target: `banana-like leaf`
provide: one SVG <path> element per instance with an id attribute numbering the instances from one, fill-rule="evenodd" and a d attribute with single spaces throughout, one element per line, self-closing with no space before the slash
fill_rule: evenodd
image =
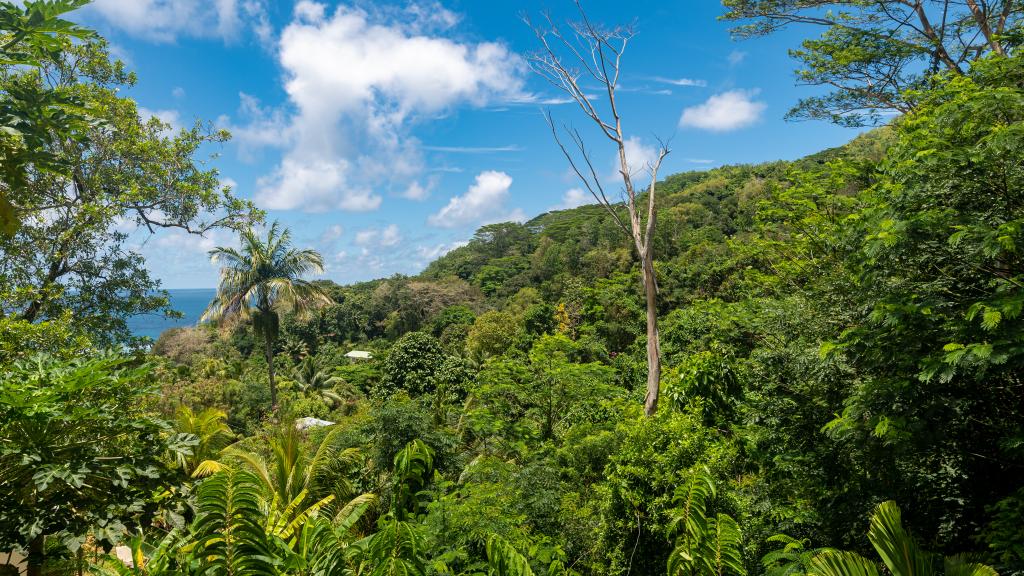
<path id="1" fill-rule="evenodd" d="M 974 561 L 964 555 L 948 556 L 944 560 L 944 576 L 999 576 L 995 569 L 987 565 Z"/>
<path id="2" fill-rule="evenodd" d="M 871 518 L 868 536 L 872 544 L 892 574 L 899 576 L 929 576 L 935 573 L 935 556 L 921 549 L 902 525 L 901 511 L 894 501 L 887 501 L 877 506 Z"/>
<path id="3" fill-rule="evenodd" d="M 864 557 L 852 552 L 830 550 L 817 555 L 812 559 L 809 574 L 819 576 L 881 576 L 877 565 Z"/>

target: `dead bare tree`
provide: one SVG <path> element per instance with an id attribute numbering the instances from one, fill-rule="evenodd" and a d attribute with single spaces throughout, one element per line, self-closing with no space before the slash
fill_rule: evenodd
<path id="1" fill-rule="evenodd" d="M 641 280 L 646 302 L 647 349 L 648 371 L 645 412 L 649 417 L 657 411 L 661 370 L 657 310 L 657 283 L 654 265 L 653 243 L 656 224 L 656 187 L 658 171 L 669 150 L 662 140 L 655 160 L 646 162 L 643 167 L 631 167 L 628 162 L 626 144 L 620 113 L 616 97 L 623 54 L 634 33 L 633 25 L 607 28 L 592 23 L 577 0 L 579 20 L 567 23 L 568 33 L 564 33 L 547 13 L 542 26 L 534 25 L 527 16 L 523 19 L 535 32 L 542 48 L 528 57 L 533 70 L 558 89 L 567 94 L 616 149 L 622 184 L 622 199 L 614 202 L 609 198 L 582 135 L 576 128 L 562 127 L 571 144 L 567 146 L 549 111 L 545 114 L 554 138 L 573 170 L 596 200 L 608 213 L 614 222 L 631 240 L 641 264 Z M 651 178 L 643 199 L 635 186 L 634 179 L 641 171 Z M 623 207 L 628 223 L 623 220 Z"/>

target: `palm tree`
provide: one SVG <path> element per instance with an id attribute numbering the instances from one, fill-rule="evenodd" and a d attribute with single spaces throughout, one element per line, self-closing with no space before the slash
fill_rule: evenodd
<path id="1" fill-rule="evenodd" d="M 336 520 L 349 514 L 353 509 L 374 501 L 376 497 L 370 494 L 358 494 L 349 478 L 362 462 L 362 456 L 357 448 L 341 448 L 343 428 L 335 426 L 317 443 L 307 443 L 294 425 L 283 425 L 276 433 L 268 438 L 270 453 L 250 451 L 235 445 L 223 451 L 218 460 L 206 460 L 197 467 L 195 475 L 201 477 L 211 476 L 227 470 L 244 469 L 253 474 L 260 485 L 261 501 L 266 530 L 288 541 L 313 517 L 325 513 L 333 515 Z"/>
<path id="2" fill-rule="evenodd" d="M 198 443 L 192 450 L 192 455 L 179 455 L 178 462 L 190 476 L 203 461 L 216 457 L 220 451 L 229 445 L 234 438 L 234 434 L 226 423 L 227 417 L 226 413 L 218 409 L 208 408 L 197 414 L 189 406 L 181 405 L 177 410 L 175 426 L 179 432 L 195 435 L 198 439 Z"/>
<path id="3" fill-rule="evenodd" d="M 311 396 L 320 396 L 331 409 L 339 408 L 346 400 L 334 390 L 335 386 L 344 383 L 344 379 L 331 373 L 325 368 L 312 356 L 308 356 L 292 369 L 291 378 L 302 393 Z"/>
<path id="4" fill-rule="evenodd" d="M 241 233 L 241 249 L 218 247 L 209 252 L 212 261 L 223 263 L 220 284 L 217 295 L 202 316 L 202 321 L 217 321 L 236 315 L 244 319 L 251 320 L 256 338 L 264 340 L 264 353 L 267 360 L 272 410 L 278 409 L 273 357 L 274 344 L 279 332 L 279 321 L 281 312 L 308 313 L 311 309 L 331 303 L 331 298 L 317 286 L 301 278 L 305 274 L 323 272 L 323 257 L 314 250 L 299 250 L 292 247 L 290 230 L 282 229 L 276 221 L 268 230 L 266 238 L 262 238 L 251 228 Z"/>

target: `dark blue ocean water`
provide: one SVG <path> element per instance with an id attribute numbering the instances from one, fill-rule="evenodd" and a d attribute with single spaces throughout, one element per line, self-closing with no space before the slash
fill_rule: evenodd
<path id="1" fill-rule="evenodd" d="M 128 327 L 135 336 L 147 336 L 155 340 L 167 328 L 196 325 L 200 317 L 216 293 L 216 289 L 175 289 L 167 291 L 170 296 L 171 308 L 184 314 L 181 319 L 168 319 L 158 314 L 133 316 L 127 320 Z"/>

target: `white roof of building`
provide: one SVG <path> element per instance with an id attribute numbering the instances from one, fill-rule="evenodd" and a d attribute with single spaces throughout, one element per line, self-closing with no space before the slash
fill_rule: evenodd
<path id="1" fill-rule="evenodd" d="M 352 350 L 345 354 L 345 356 L 350 358 L 371 359 L 372 357 L 372 353 L 368 351 L 356 350 Z"/>
<path id="2" fill-rule="evenodd" d="M 296 429 L 302 431 L 310 428 L 328 426 L 335 424 L 336 423 L 312 417 L 304 417 L 296 420 L 295 425 Z"/>

